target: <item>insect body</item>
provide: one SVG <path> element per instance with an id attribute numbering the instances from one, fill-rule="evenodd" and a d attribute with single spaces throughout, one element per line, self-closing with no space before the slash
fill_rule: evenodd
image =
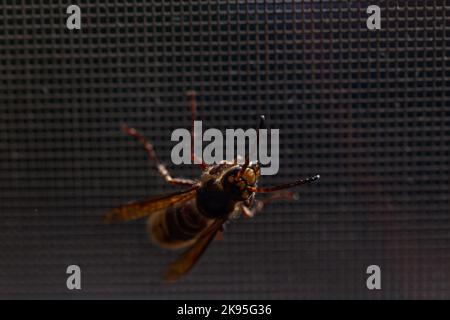
<path id="1" fill-rule="evenodd" d="M 170 264 L 165 275 L 166 280 L 175 281 L 185 274 L 191 269 L 213 239 L 222 232 L 224 224 L 232 218 L 237 218 L 242 214 L 247 217 L 251 217 L 268 203 L 277 199 L 292 198 L 293 194 L 289 192 L 274 192 L 276 191 L 315 181 L 319 176 L 297 181 L 290 183 L 268 188 L 259 188 L 257 184 L 261 172 L 259 162 L 251 163 L 247 157 L 242 165 L 236 159 L 233 163 L 225 162 L 209 166 L 202 163 L 201 167 L 203 172 L 199 181 L 193 180 L 172 178 L 166 168 L 159 160 L 151 144 L 144 139 L 135 129 L 125 127 L 124 131 L 135 138 L 143 144 L 147 152 L 149 159 L 155 163 L 158 170 L 168 183 L 175 185 L 189 187 L 185 190 L 139 202 L 128 204 L 112 210 L 106 214 L 105 221 L 110 222 L 120 222 L 132 220 L 148 216 L 148 228 L 153 242 L 164 248 L 177 249 L 188 247 L 187 251 L 176 260 Z M 194 122 L 196 105 L 194 93 L 190 93 L 191 102 L 192 120 Z M 271 196 L 263 200 L 255 200 L 256 193 L 272 193 Z M 261 117 L 260 127 L 264 124 L 264 117 Z M 191 154 L 192 159 L 196 156 Z"/>
<path id="2" fill-rule="evenodd" d="M 226 219 L 234 215 L 238 215 L 239 209 L 238 203 L 242 201 L 250 202 L 250 196 L 255 194 L 247 190 L 249 186 L 256 187 L 256 180 L 259 175 L 259 168 L 255 167 L 249 167 L 245 169 L 238 183 L 235 182 L 236 176 L 242 169 L 239 165 L 223 163 L 215 166 L 209 166 L 202 175 L 201 180 L 197 187 L 192 192 L 193 198 L 183 203 L 174 205 L 164 210 L 152 214 L 149 220 L 149 231 L 152 237 L 153 241 L 163 247 L 172 248 L 180 248 L 188 246 L 192 244 L 200 233 L 216 219 Z"/>

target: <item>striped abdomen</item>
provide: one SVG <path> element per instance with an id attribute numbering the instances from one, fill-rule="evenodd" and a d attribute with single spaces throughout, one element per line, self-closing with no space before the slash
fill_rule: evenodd
<path id="1" fill-rule="evenodd" d="M 186 203 L 180 205 L 167 208 L 166 210 L 154 213 L 148 220 L 148 228 L 153 242 L 162 247 L 176 249 L 188 246 L 192 244 L 200 233 L 203 230 L 213 221 L 205 217 L 198 212 L 195 199 L 194 199 Z"/>

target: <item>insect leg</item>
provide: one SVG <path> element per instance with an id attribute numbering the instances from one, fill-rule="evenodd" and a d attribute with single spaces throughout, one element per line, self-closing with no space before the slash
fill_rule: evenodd
<path id="1" fill-rule="evenodd" d="M 172 178 L 168 171 L 159 159 L 154 149 L 153 145 L 144 138 L 137 130 L 133 128 L 129 128 L 128 126 L 124 125 L 122 128 L 123 132 L 131 136 L 143 145 L 146 151 L 147 155 L 150 160 L 154 162 L 157 169 L 161 176 L 169 183 L 173 185 L 186 186 L 190 186 L 195 185 L 196 181 L 188 179 L 180 178 Z"/>
<path id="2" fill-rule="evenodd" d="M 254 205 L 250 208 L 243 204 L 242 207 L 242 211 L 244 215 L 246 218 L 250 218 L 254 217 L 254 215 L 261 211 L 264 207 L 264 206 L 276 201 L 281 200 L 296 200 L 297 196 L 294 192 L 277 192 L 272 194 L 268 197 L 262 200 L 254 200 Z"/>
<path id="3" fill-rule="evenodd" d="M 186 93 L 190 101 L 191 113 L 191 119 L 192 123 L 191 128 L 191 159 L 192 163 L 201 163 L 199 164 L 202 170 L 206 169 L 207 165 L 201 160 L 203 159 L 199 159 L 197 155 L 195 155 L 194 148 L 195 135 L 194 134 L 194 123 L 196 119 L 196 111 L 197 107 L 196 96 L 196 92 L 193 90 L 191 90 Z"/>
<path id="4" fill-rule="evenodd" d="M 261 211 L 264 206 L 263 202 L 256 199 L 252 208 L 250 208 L 245 205 L 243 205 L 241 206 L 242 212 L 245 218 L 250 218 L 254 217 L 257 212 Z"/>

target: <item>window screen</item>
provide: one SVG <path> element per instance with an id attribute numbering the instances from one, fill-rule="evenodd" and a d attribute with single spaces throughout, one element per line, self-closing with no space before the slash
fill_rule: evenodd
<path id="1" fill-rule="evenodd" d="M 317 298 L 398 299 L 450 298 L 449 125 L 449 53 L 450 1 L 149 1 L 4 1 L 0 8 L 0 179 L 0 298 L 289 299 Z M 260 185 L 269 186 L 320 173 L 320 182 L 296 189 L 298 200 L 272 203 L 253 219 L 241 219 L 228 225 L 222 241 L 214 241 L 193 271 L 177 284 L 168 285 L 160 279 L 165 266 L 179 255 L 151 245 L 143 220 L 117 225 L 103 225 L 102 220 L 106 210 L 132 200 L 146 198 L 179 190 L 167 184 L 150 164 L 142 147 L 119 130 L 125 123 L 138 129 L 154 144 L 158 154 L 175 176 L 194 178 L 201 174 L 196 166 L 177 166 L 171 163 L 171 133 L 177 128 L 190 128 L 190 114 L 186 91 L 194 89 L 198 97 L 198 118 L 208 128 L 250 128 L 257 125 L 259 115 L 265 114 L 268 127 L 280 129 L 280 168 L 277 175 L 261 177 Z M 82 275 L 82 290 L 71 291 L 66 288 L 66 267 L 78 264 Z M 382 290 L 368 290 L 366 269 L 373 264 L 381 268 Z M 81 30 L 68 30 L 66 8 L 73 3 L 81 8 Z M 381 30 L 367 30 L 368 6 L 375 4 L 381 8 Z"/>

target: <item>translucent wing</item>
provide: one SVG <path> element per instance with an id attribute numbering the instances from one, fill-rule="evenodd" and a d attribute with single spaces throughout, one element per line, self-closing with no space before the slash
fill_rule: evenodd
<path id="1" fill-rule="evenodd" d="M 194 186 L 192 188 L 178 192 L 162 196 L 139 202 L 130 203 L 117 208 L 113 209 L 106 214 L 104 221 L 109 223 L 114 222 L 123 222 L 138 219 L 149 215 L 160 210 L 191 199 L 195 197 L 197 190 L 200 186 Z"/>
<path id="2" fill-rule="evenodd" d="M 227 219 L 219 219 L 221 220 L 216 220 L 209 226 L 205 229 L 194 244 L 185 252 L 178 258 L 169 265 L 164 278 L 170 282 L 174 282 L 190 271 L 195 264 L 199 259 L 216 235 L 221 229 L 223 224 Z"/>

